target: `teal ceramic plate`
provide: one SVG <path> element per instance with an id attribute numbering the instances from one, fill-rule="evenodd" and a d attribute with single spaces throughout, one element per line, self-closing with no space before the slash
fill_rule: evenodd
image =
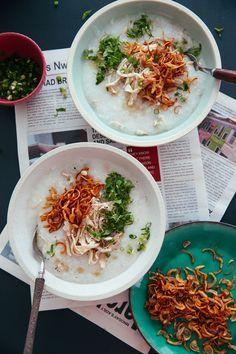
<path id="1" fill-rule="evenodd" d="M 206 247 L 215 248 L 223 255 L 224 265 L 224 270 L 226 273 L 229 269 L 228 261 L 232 259 L 236 260 L 236 227 L 220 223 L 208 222 L 195 222 L 177 227 L 167 232 L 165 238 L 161 251 L 158 257 L 149 271 L 155 271 L 159 268 L 165 275 L 168 269 L 188 266 L 195 267 L 198 265 L 205 265 L 204 272 L 209 272 L 219 270 L 219 263 L 213 260 L 213 256 L 208 252 L 203 253 L 201 250 Z M 134 318 L 141 333 L 150 346 L 160 354 L 186 354 L 187 352 L 183 346 L 175 346 L 168 344 L 163 336 L 158 336 L 157 333 L 162 327 L 161 323 L 150 319 L 150 315 L 144 307 L 147 296 L 148 272 L 140 281 L 131 288 L 130 293 L 130 302 Z M 190 257 L 186 254 L 181 252 L 182 245 L 185 240 L 191 241 L 191 245 L 187 248 L 193 255 L 195 259 L 194 265 L 191 264 Z M 233 338 L 232 344 L 236 345 L 236 322 L 229 324 Z M 230 279 L 236 272 L 236 267 L 232 275 L 225 276 L 222 271 L 218 276 L 218 280 L 223 277 Z M 227 349 L 227 354 L 236 353 L 232 349 Z M 236 299 L 236 288 L 232 291 L 234 299 Z"/>

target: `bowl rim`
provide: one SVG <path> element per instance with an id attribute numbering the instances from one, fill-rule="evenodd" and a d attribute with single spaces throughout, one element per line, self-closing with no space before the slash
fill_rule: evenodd
<path id="1" fill-rule="evenodd" d="M 9 233 L 9 240 L 14 254 L 18 262 L 26 274 L 31 280 L 35 280 L 37 275 L 26 264 L 22 255 L 18 250 L 15 238 L 17 231 L 11 220 L 15 219 L 16 211 L 15 207 L 22 185 L 26 184 L 30 177 L 31 173 L 38 169 L 43 165 L 45 161 L 66 150 L 70 150 L 84 148 L 100 149 L 105 152 L 108 151 L 118 155 L 119 157 L 127 160 L 132 164 L 139 169 L 141 174 L 145 176 L 147 183 L 151 185 L 152 190 L 154 191 L 156 200 L 158 204 L 159 212 L 158 242 L 156 242 L 156 247 L 149 248 L 148 257 L 145 257 L 145 262 L 139 265 L 137 272 L 132 271 L 135 262 L 122 273 L 130 276 L 129 278 L 123 275 L 123 280 L 119 285 L 115 284 L 113 279 L 117 279 L 120 275 L 114 278 L 95 283 L 87 284 L 82 284 L 66 281 L 53 275 L 49 271 L 45 270 L 45 287 L 48 291 L 61 297 L 73 300 L 88 301 L 92 301 L 109 298 L 126 290 L 137 282 L 149 269 L 160 251 L 164 239 L 166 224 L 166 212 L 163 198 L 157 183 L 147 169 L 135 158 L 124 151 L 110 145 L 95 143 L 73 143 L 55 149 L 47 153 L 41 157 L 27 169 L 18 182 L 13 191 L 9 204 L 7 215 L 7 222 Z M 75 289 L 74 293 L 64 287 L 63 284 L 72 284 Z M 54 284 L 50 282 L 55 279 L 60 286 L 57 285 L 55 290 Z M 113 287 L 109 288 L 112 282 Z M 49 285 L 46 283 L 49 279 Z M 96 289 L 97 293 L 93 294 Z"/>
<path id="2" fill-rule="evenodd" d="M 198 118 L 180 130 L 179 130 L 170 136 L 162 137 L 160 138 L 158 134 L 153 135 L 141 136 L 133 135 L 122 132 L 110 127 L 99 118 L 97 121 L 94 121 L 84 108 L 77 96 L 73 78 L 73 64 L 76 51 L 79 41 L 89 27 L 95 22 L 98 17 L 111 9 L 121 7 L 128 3 L 133 3 L 140 2 L 143 0 L 118 0 L 103 7 L 93 14 L 81 27 L 74 38 L 69 51 L 67 71 L 68 87 L 73 101 L 76 107 L 88 124 L 94 128 L 103 135 L 115 141 L 125 145 L 129 145 L 141 147 L 156 146 L 162 145 L 176 140 L 182 137 L 191 131 L 199 125 L 207 115 L 215 102 L 220 88 L 221 81 L 216 79 L 215 82 L 214 87 L 208 101 Z M 205 33 L 212 47 L 217 68 L 221 68 L 221 59 L 218 47 L 213 35 L 210 30 L 200 17 L 183 5 L 171 0 L 148 0 L 148 2 L 159 3 L 165 4 L 174 8 L 180 10 L 196 21 Z"/>
<path id="3" fill-rule="evenodd" d="M 2 37 L 13 36 L 22 38 L 28 43 L 36 48 L 38 52 L 40 59 L 42 63 L 42 70 L 41 77 L 39 82 L 32 92 L 28 94 L 28 95 L 16 100 L 10 101 L 6 99 L 0 98 L 0 105 L 11 106 L 15 106 L 13 105 L 24 103 L 30 100 L 41 88 L 45 80 L 46 76 L 46 61 L 42 50 L 36 42 L 31 38 L 23 34 L 16 32 L 4 32 L 0 33 L 0 38 Z"/>

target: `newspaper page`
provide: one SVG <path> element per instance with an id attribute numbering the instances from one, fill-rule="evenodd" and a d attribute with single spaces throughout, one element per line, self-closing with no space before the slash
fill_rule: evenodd
<path id="1" fill-rule="evenodd" d="M 166 204 L 168 220 L 167 229 L 182 223 L 198 220 L 208 220 L 208 203 L 206 194 L 198 133 L 196 129 L 189 134 L 175 142 L 159 147 L 153 147 L 141 148 L 129 146 L 123 146 L 103 136 L 85 122 L 75 107 L 69 94 L 67 86 L 66 70 L 68 49 L 57 50 L 46 51 L 45 55 L 47 63 L 47 77 L 43 88 L 39 95 L 27 104 L 16 107 L 16 120 L 18 147 L 19 162 L 21 174 L 23 174 L 26 168 L 42 155 L 48 151 L 64 144 L 83 141 L 111 144 L 126 151 L 143 163 L 153 176 L 160 188 Z M 75 306 L 70 301 L 58 298 L 46 292 L 43 297 L 41 309 L 71 307 Z M 5 244 L 2 249 L 8 248 L 8 252 L 1 252 L 0 267 L 4 258 L 8 258 L 8 266 L 4 269 L 14 275 L 20 274 L 16 267 L 20 268 L 16 263 L 10 248 L 7 235 L 5 238 Z M 102 325 L 103 317 L 97 316 L 99 324 L 110 331 L 118 336 L 120 332 L 125 334 L 121 339 L 132 345 L 132 338 L 133 329 L 123 331 L 124 325 L 119 319 L 119 332 L 108 325 Z M 91 312 L 95 307 L 99 313 L 106 313 L 105 309 L 107 304 L 103 305 L 100 300 L 99 306 L 90 306 Z M 121 298 L 114 302 L 120 307 L 128 293 L 122 293 Z M 63 97 L 60 91 L 61 86 L 67 91 L 67 98 Z M 139 341 L 133 340 L 138 347 Z M 139 351 L 145 352 L 146 348 Z M 140 338 L 140 343 L 144 341 Z M 81 304 L 77 303 L 76 307 Z"/>
<path id="2" fill-rule="evenodd" d="M 198 126 L 199 138 L 201 145 L 202 157 L 204 169 L 205 180 L 208 198 L 209 208 L 210 220 L 215 221 L 220 221 L 236 191 L 236 100 L 233 99 L 221 93 L 218 98 L 211 111 L 202 123 Z"/>

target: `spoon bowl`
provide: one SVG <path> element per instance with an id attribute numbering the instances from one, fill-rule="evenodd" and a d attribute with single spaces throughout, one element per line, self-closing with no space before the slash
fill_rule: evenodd
<path id="1" fill-rule="evenodd" d="M 45 269 L 45 258 L 41 250 L 38 245 L 38 231 L 37 226 L 36 228 L 33 240 L 33 249 L 35 253 L 41 261 L 40 269 L 38 275 L 39 278 L 43 278 L 44 277 Z"/>
<path id="2" fill-rule="evenodd" d="M 194 68 L 197 72 L 199 70 L 205 73 L 207 73 L 214 77 L 214 78 L 228 82 L 235 84 L 236 84 L 236 72 L 235 70 L 231 70 L 216 68 L 207 68 L 200 65 L 197 58 L 192 54 L 187 52 L 185 52 L 185 55 L 189 57 L 193 63 Z"/>

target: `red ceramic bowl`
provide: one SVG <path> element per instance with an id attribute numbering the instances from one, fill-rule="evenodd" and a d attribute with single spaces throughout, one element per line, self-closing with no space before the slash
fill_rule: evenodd
<path id="1" fill-rule="evenodd" d="M 46 73 L 46 62 L 42 51 L 39 47 L 33 40 L 26 36 L 19 33 L 11 32 L 7 32 L 3 33 L 0 33 L 0 61 L 2 61 L 13 54 L 22 57 L 27 57 L 32 59 L 39 65 L 41 72 L 41 78 L 38 84 L 32 92 L 26 96 L 20 99 L 10 101 L 6 99 L 0 99 L 0 105 L 5 105 L 10 106 L 15 105 L 20 103 L 24 103 L 28 101 L 37 94 L 42 87 L 45 79 Z"/>

